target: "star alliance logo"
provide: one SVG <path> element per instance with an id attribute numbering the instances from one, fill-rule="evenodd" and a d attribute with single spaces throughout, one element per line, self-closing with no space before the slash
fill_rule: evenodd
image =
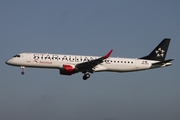
<path id="1" fill-rule="evenodd" d="M 164 53 L 165 51 L 163 49 L 159 48 L 159 49 L 155 51 L 158 58 L 159 57 L 164 57 Z"/>

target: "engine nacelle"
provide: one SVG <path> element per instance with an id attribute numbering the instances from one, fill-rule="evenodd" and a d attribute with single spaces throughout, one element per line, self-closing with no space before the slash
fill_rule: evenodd
<path id="1" fill-rule="evenodd" d="M 75 66 L 71 65 L 63 65 L 63 67 L 64 68 L 60 69 L 60 74 L 63 75 L 71 75 L 77 72 L 77 68 L 76 70 Z"/>

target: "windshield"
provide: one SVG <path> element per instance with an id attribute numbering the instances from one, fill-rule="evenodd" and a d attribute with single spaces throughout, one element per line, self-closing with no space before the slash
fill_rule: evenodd
<path id="1" fill-rule="evenodd" d="M 14 55 L 16 56 L 12 56 L 15 57 L 20 57 L 20 55 Z"/>

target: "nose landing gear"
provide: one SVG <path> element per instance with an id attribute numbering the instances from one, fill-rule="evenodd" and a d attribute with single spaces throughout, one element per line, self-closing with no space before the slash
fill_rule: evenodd
<path id="1" fill-rule="evenodd" d="M 21 74 L 24 75 L 26 73 L 24 72 L 25 66 L 21 66 L 22 71 Z"/>
<path id="2" fill-rule="evenodd" d="M 83 80 L 87 80 L 90 76 L 90 74 L 89 73 L 85 73 L 83 77 Z"/>
<path id="3" fill-rule="evenodd" d="M 21 73 L 23 76 L 25 72 L 22 71 Z"/>

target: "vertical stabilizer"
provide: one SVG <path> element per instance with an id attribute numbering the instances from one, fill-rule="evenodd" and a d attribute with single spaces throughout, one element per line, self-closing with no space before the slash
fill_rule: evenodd
<path id="1" fill-rule="evenodd" d="M 140 58 L 141 59 L 153 60 L 160 61 L 164 61 L 167 53 L 169 44 L 170 42 L 170 38 L 166 38 L 164 39 L 163 39 L 161 43 L 147 56 Z"/>

